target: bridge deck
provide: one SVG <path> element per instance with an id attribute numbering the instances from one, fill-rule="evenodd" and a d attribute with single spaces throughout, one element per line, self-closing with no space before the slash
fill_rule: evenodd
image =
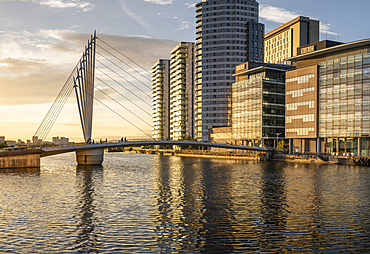
<path id="1" fill-rule="evenodd" d="M 44 148 L 42 150 L 41 157 L 45 157 L 60 154 L 71 152 L 87 150 L 94 149 L 101 149 L 115 147 L 124 147 L 137 146 L 160 145 L 180 145 L 199 146 L 219 148 L 233 149 L 253 151 L 267 152 L 273 150 L 272 148 L 268 148 L 252 147 L 232 145 L 200 142 L 184 141 L 133 141 L 131 142 L 105 143 L 99 144 L 92 144 L 71 146 Z"/>

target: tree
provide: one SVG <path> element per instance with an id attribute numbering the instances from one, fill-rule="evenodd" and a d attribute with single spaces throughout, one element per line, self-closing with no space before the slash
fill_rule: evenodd
<path id="1" fill-rule="evenodd" d="M 6 142 L 2 142 L 1 144 L 0 142 L 0 148 L 5 148 L 9 147 Z"/>
<path id="2" fill-rule="evenodd" d="M 289 151 L 289 146 L 288 142 L 285 141 L 285 140 L 281 140 L 278 142 L 277 149 L 278 151 L 282 151 L 286 152 Z"/>

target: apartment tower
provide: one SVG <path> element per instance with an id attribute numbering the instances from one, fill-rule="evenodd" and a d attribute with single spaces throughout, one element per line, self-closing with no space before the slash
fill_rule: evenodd
<path id="1" fill-rule="evenodd" d="M 232 85 L 234 81 L 235 66 L 247 61 L 252 62 L 263 62 L 264 58 L 264 25 L 258 22 L 258 11 L 259 5 L 257 1 L 253 0 L 204 0 L 196 5 L 196 31 L 195 64 L 196 68 L 195 81 L 195 135 L 198 140 L 208 141 L 209 137 L 209 130 L 214 127 L 231 126 L 232 122 L 231 108 L 232 94 Z"/>
<path id="2" fill-rule="evenodd" d="M 157 140 L 168 140 L 170 137 L 170 124 L 169 120 L 170 112 L 170 108 L 169 104 L 170 98 L 170 85 L 170 60 L 159 59 L 153 66 L 152 69 L 152 103 L 153 133 L 153 138 Z"/>
<path id="3" fill-rule="evenodd" d="M 182 140 L 189 136 L 192 138 L 194 137 L 194 112 L 193 108 L 194 100 L 193 102 L 194 94 L 194 49 L 195 43 L 181 42 L 171 51 L 170 89 L 170 138 L 173 140 Z"/>

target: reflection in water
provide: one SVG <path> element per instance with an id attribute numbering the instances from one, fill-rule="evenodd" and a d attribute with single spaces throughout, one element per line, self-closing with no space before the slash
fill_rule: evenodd
<path id="1" fill-rule="evenodd" d="M 36 168 L 15 168 L 7 169 L 9 168 L 3 169 L 5 168 L 0 168 L 0 173 L 6 174 L 10 173 L 17 174 L 40 174 L 40 168 L 38 167 Z"/>
<path id="2" fill-rule="evenodd" d="M 201 184 L 203 175 L 200 170 L 194 165 L 185 164 L 182 158 L 158 156 L 156 159 L 153 178 L 155 186 L 153 195 L 155 202 L 156 214 L 154 234 L 159 248 L 161 252 L 170 252 L 182 250 L 193 251 L 197 249 L 197 242 L 199 239 L 199 232 L 202 225 L 200 222 L 203 208 L 203 204 L 202 200 L 203 192 Z"/>
<path id="3" fill-rule="evenodd" d="M 81 252 L 96 252 L 96 245 L 99 239 L 99 234 L 96 230 L 96 226 L 98 223 L 98 218 L 95 214 L 97 208 L 95 204 L 94 199 L 97 194 L 95 192 L 98 184 L 103 177 L 103 166 L 85 166 L 77 165 L 76 168 L 76 173 L 77 177 L 76 182 L 76 187 L 78 190 L 78 208 L 76 216 L 75 215 L 78 237 L 76 240 L 75 248 Z"/>
<path id="4" fill-rule="evenodd" d="M 262 174 L 261 181 L 261 210 L 259 239 L 260 251 L 274 251 L 284 246 L 286 225 L 287 213 L 286 206 L 287 208 L 286 194 L 287 196 L 286 187 L 286 183 L 284 169 L 284 165 L 268 162 L 261 165 Z"/>
<path id="5" fill-rule="evenodd" d="M 308 252 L 327 253 L 370 253 L 370 168 L 329 165 L 325 166 L 284 163 L 261 163 L 226 160 L 183 158 L 152 155 L 108 153 L 104 167 L 76 168 L 73 154 L 43 160 L 42 173 L 0 173 L 0 252 L 23 253 L 99 252 L 108 253 L 302 253 Z"/>

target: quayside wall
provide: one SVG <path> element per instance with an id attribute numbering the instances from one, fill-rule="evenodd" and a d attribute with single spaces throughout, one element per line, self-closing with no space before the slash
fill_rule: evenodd
<path id="1" fill-rule="evenodd" d="M 8 152 L 1 152 L 0 155 L 0 167 L 1 169 L 8 168 L 39 168 L 40 166 L 40 161 L 41 153 L 44 151 L 36 149 L 38 150 L 31 150 Z"/>

